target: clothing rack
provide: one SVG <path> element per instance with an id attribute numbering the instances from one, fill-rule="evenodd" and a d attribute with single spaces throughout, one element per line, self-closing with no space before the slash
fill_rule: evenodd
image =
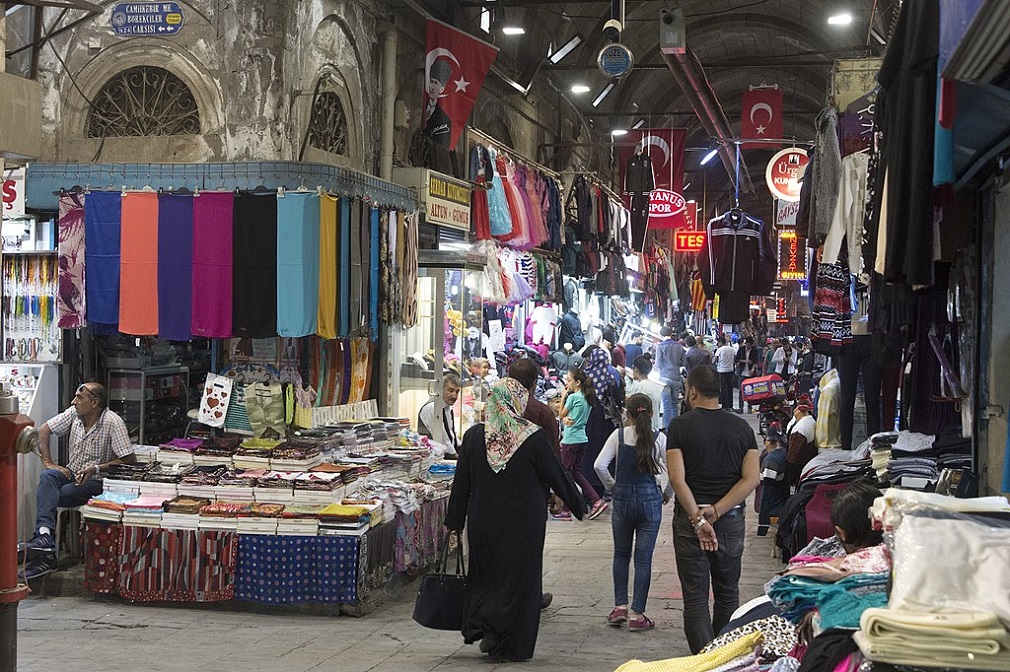
<path id="1" fill-rule="evenodd" d="M 595 171 L 565 171 L 559 174 L 559 177 L 574 177 L 583 176 L 588 178 L 597 186 L 598 186 L 612 198 L 621 203 L 623 208 L 624 201 L 621 196 L 610 187 L 606 185 Z"/>
<path id="2" fill-rule="evenodd" d="M 560 179 L 560 174 L 556 171 L 549 168 L 535 161 L 522 156 L 499 141 L 483 131 L 471 127 L 467 129 L 467 133 L 471 135 L 478 140 L 482 140 L 486 143 L 493 146 L 497 151 L 505 153 L 509 155 L 515 160 L 525 164 L 529 167 L 533 167 L 547 175 L 556 179 Z"/>

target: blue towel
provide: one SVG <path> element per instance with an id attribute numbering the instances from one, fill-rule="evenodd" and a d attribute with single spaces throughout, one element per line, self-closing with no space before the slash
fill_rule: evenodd
<path id="1" fill-rule="evenodd" d="M 85 200 L 85 251 L 87 319 L 92 322 L 110 325 L 118 325 L 119 317 L 120 264 L 121 196 L 120 191 L 92 191 Z"/>
<path id="2" fill-rule="evenodd" d="M 378 336 L 378 318 L 380 262 L 380 209 L 372 208 L 370 214 L 370 244 L 369 323 L 370 339 L 375 340 Z"/>
<path id="3" fill-rule="evenodd" d="M 320 199 L 317 193 L 288 193 L 277 201 L 277 334 L 283 337 L 300 337 L 316 334 L 317 328 L 319 293 Z"/>
<path id="4" fill-rule="evenodd" d="M 159 198 L 158 245 L 158 281 L 159 337 L 166 340 L 187 341 L 191 338 L 192 304 L 193 228 L 193 195 L 165 194 Z"/>
<path id="5" fill-rule="evenodd" d="M 338 294 L 338 313 L 339 317 L 338 334 L 341 338 L 346 338 L 349 334 L 351 327 L 350 295 L 351 279 L 350 275 L 351 263 L 351 198 L 341 198 L 339 204 L 338 232 L 340 237 L 339 281 L 338 286 L 341 290 Z"/>

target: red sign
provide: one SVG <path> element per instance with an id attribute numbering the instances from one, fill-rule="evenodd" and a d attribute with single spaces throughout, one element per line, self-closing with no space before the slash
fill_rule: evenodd
<path id="1" fill-rule="evenodd" d="M 783 122 L 782 107 L 783 91 L 777 88 L 751 90 L 744 93 L 741 116 L 741 124 L 740 137 L 744 139 L 778 139 L 783 137 Z M 752 149 L 773 149 L 782 145 L 780 143 L 771 143 L 767 142 L 749 143 L 744 142 L 740 146 L 741 150 Z"/>
<path id="2" fill-rule="evenodd" d="M 697 202 L 693 200 L 689 200 L 686 204 L 686 208 L 684 216 L 684 228 L 691 230 L 697 229 L 697 219 L 698 207 Z"/>
<path id="3" fill-rule="evenodd" d="M 786 229 L 779 232 L 779 254 L 778 279 L 783 281 L 794 280 L 804 280 L 806 276 L 806 242 L 799 239 L 794 229 Z"/>
<path id="4" fill-rule="evenodd" d="M 801 185 L 800 180 L 803 176 L 809 159 L 805 150 L 797 148 L 788 148 L 776 153 L 769 162 L 766 168 L 766 179 L 767 185 L 773 197 L 787 201 L 799 201 Z"/>
<path id="5" fill-rule="evenodd" d="M 675 231 L 674 248 L 676 252 L 695 253 L 699 252 L 704 245 L 706 234 L 704 231 Z"/>
<path id="6" fill-rule="evenodd" d="M 657 188 L 651 192 L 650 197 L 649 212 L 650 220 L 649 224 L 650 228 L 680 228 L 686 223 L 683 214 L 686 209 L 686 202 L 682 195 L 670 190 Z"/>

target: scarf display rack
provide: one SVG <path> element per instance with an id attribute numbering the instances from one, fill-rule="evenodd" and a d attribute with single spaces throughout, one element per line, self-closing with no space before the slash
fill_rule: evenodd
<path id="1" fill-rule="evenodd" d="M 4 357 L 5 361 L 59 361 L 61 353 L 61 332 L 57 325 L 56 312 L 57 283 L 59 274 L 56 257 L 52 252 L 31 253 L 4 253 L 2 266 L 3 282 L 2 310 Z"/>

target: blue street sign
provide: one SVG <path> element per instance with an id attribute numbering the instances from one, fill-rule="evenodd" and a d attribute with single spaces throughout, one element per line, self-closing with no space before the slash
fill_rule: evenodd
<path id="1" fill-rule="evenodd" d="M 173 35 L 179 32 L 184 23 L 184 16 L 182 8 L 178 2 L 124 2 L 116 5 L 112 11 L 111 25 L 113 32 L 120 36 L 160 36 Z"/>

